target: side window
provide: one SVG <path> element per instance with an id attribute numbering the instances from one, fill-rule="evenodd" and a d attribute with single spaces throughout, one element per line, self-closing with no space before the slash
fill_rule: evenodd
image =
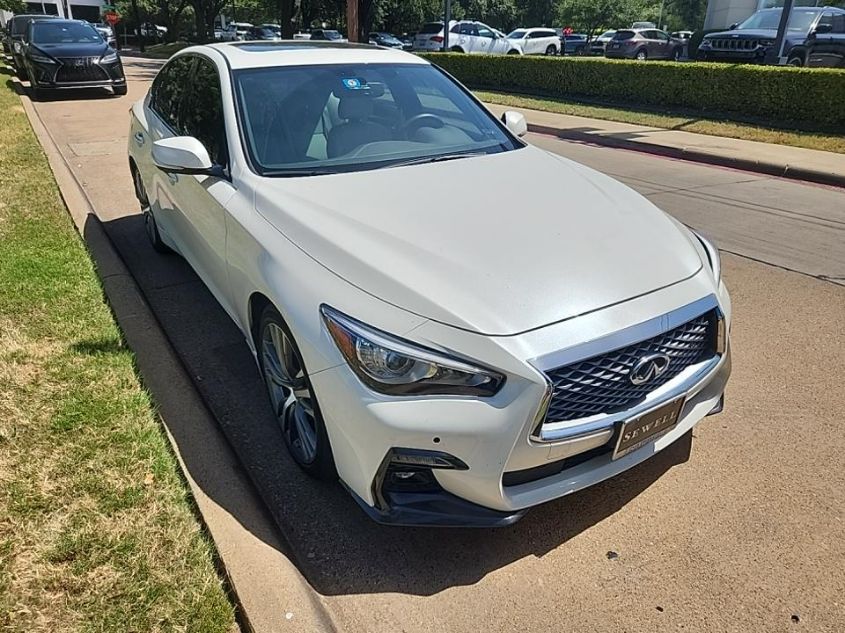
<path id="1" fill-rule="evenodd" d="M 656 31 L 654 32 L 656 35 L 657 39 L 664 41 L 668 41 L 670 39 L 668 35 L 665 32 L 661 31 Z"/>
<path id="2" fill-rule="evenodd" d="M 833 24 L 832 32 L 838 34 L 845 34 L 845 14 L 835 14 L 832 19 L 832 26 Z"/>
<path id="3" fill-rule="evenodd" d="M 160 117 L 163 121 L 173 129 L 178 131 L 180 127 L 179 114 L 182 101 L 187 90 L 191 75 L 190 71 L 194 58 L 189 56 L 180 56 L 168 63 L 158 74 L 152 86 L 150 106 Z"/>
<path id="4" fill-rule="evenodd" d="M 479 25 L 477 32 L 477 36 L 493 39 L 494 35 L 492 31 L 488 28 L 484 26 Z"/>
<path id="5" fill-rule="evenodd" d="M 462 30 L 463 26 L 460 24 L 456 24 L 450 29 L 450 33 L 454 33 L 457 34 L 462 32 Z"/>
<path id="6" fill-rule="evenodd" d="M 817 25 L 818 26 L 829 26 L 832 31 L 833 23 L 833 13 L 828 11 L 828 12 L 823 13 Z"/>
<path id="7" fill-rule="evenodd" d="M 206 148 L 213 163 L 226 166 L 228 160 L 221 88 L 217 68 L 209 59 L 199 57 L 193 75 L 193 87 L 186 99 L 182 109 L 180 133 L 197 138 Z"/>

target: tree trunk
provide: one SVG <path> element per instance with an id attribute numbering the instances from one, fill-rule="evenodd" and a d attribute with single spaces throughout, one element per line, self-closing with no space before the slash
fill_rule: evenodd
<path id="1" fill-rule="evenodd" d="M 280 27 L 282 39 L 292 39 L 294 32 L 292 20 L 294 12 L 294 0 L 279 0 L 279 9 Z"/>

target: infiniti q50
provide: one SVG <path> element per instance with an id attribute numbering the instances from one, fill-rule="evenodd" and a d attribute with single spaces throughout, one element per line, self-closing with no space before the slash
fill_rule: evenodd
<path id="1" fill-rule="evenodd" d="M 616 180 L 523 142 L 526 120 L 516 111 L 494 118 L 466 89 L 429 62 L 404 52 L 357 45 L 295 41 L 224 43 L 183 49 L 162 68 L 147 95 L 130 110 L 129 163 L 152 247 L 184 256 L 242 332 L 260 370 L 289 455 L 307 474 L 342 482 L 367 514 L 379 522 L 409 525 L 504 526 L 516 521 L 528 508 L 595 484 L 642 462 L 680 438 L 707 415 L 720 411 L 730 370 L 729 337 L 731 306 L 716 247 Z M 563 186 L 569 194 L 564 208 L 550 192 Z"/>

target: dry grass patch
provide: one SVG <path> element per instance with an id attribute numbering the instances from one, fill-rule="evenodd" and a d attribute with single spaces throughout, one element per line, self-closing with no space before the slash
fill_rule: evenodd
<path id="1" fill-rule="evenodd" d="M 230 631 L 235 627 L 232 609 L 214 565 L 214 551 L 195 517 L 192 501 L 147 394 L 136 377 L 133 354 L 123 344 L 91 262 L 61 202 L 46 160 L 10 87 L 0 87 L 0 271 L 0 630 L 5 632 L 124 631 Z"/>

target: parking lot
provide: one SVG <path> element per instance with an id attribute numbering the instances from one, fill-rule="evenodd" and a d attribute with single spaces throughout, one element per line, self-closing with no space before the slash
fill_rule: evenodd
<path id="1" fill-rule="evenodd" d="M 174 347 L 266 503 L 305 578 L 322 597 L 339 631 L 577 631 L 842 631 L 845 620 L 845 574 L 840 563 L 845 553 L 845 473 L 842 468 L 845 353 L 845 191 L 529 134 L 528 141 L 617 177 L 681 220 L 714 237 L 723 250 L 724 275 L 734 301 L 733 370 L 724 413 L 704 421 L 693 434 L 651 460 L 617 478 L 532 511 L 514 527 L 496 531 L 420 530 L 381 527 L 369 521 L 341 486 L 319 484 L 305 477 L 288 458 L 249 351 L 235 327 L 181 258 L 154 254 L 146 239 L 126 163 L 127 108 L 144 93 L 161 63 L 126 57 L 129 96 L 117 98 L 75 92 L 34 104 Z M 559 191 L 560 209 L 566 210 L 567 191 Z"/>

